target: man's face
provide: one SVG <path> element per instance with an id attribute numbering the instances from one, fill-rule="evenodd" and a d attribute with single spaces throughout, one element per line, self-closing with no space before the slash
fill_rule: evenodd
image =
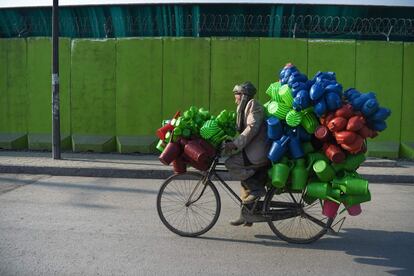
<path id="1" fill-rule="evenodd" d="M 235 98 L 235 102 L 238 106 L 240 104 L 241 100 L 242 94 L 238 92 L 237 92 L 234 94 Z"/>

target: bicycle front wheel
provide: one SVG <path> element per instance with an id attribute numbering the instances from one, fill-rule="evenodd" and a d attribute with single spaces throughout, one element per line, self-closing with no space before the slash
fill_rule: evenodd
<path id="1" fill-rule="evenodd" d="M 303 200 L 302 193 L 298 193 L 286 192 L 281 194 L 277 194 L 277 190 L 273 187 L 268 193 L 265 199 L 264 206 L 265 213 L 270 213 L 275 212 L 289 208 L 295 208 L 298 215 L 281 220 L 273 220 L 269 219 L 268 223 L 272 231 L 281 239 L 290 243 L 297 243 L 301 244 L 314 242 L 323 236 L 334 220 L 322 215 L 322 201 L 317 200 L 309 204 Z"/>
<path id="2" fill-rule="evenodd" d="M 212 228 L 217 221 L 220 214 L 221 204 L 219 193 L 214 185 L 200 173 L 194 172 L 189 172 L 182 174 L 176 174 L 168 178 L 162 185 L 158 193 L 157 200 L 157 208 L 158 214 L 163 224 L 171 231 L 181 236 L 192 237 L 198 236 L 205 233 Z"/>

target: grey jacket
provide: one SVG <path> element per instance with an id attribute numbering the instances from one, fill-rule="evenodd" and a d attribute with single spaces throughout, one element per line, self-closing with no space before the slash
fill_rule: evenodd
<path id="1" fill-rule="evenodd" d="M 244 122 L 245 128 L 241 134 L 237 137 L 233 141 L 236 146 L 239 150 L 244 150 L 249 160 L 253 164 L 264 164 L 268 162 L 267 156 L 269 149 L 269 145 L 267 137 L 267 129 L 264 121 L 265 119 L 265 115 L 263 106 L 255 99 L 251 99 L 246 105 L 245 110 Z M 239 110 L 240 106 L 237 107 Z"/>

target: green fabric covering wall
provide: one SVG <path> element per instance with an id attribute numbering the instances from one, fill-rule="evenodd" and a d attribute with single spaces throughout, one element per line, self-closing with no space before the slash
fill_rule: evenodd
<path id="1" fill-rule="evenodd" d="M 274 38 L 260 38 L 259 80 L 259 100 L 263 103 L 269 100 L 269 96 L 265 94 L 265 92 L 270 84 L 279 80 L 279 72 L 284 65 L 290 62 L 295 64 L 301 71 L 303 73 L 307 74 L 308 61 L 307 50 L 307 40 L 300 39 L 292 40 L 294 39 Z"/>
<path id="2" fill-rule="evenodd" d="M 27 76 L 28 112 L 27 120 L 28 128 L 27 130 L 29 134 L 36 134 L 51 133 L 52 129 L 51 106 L 51 55 L 52 41 L 48 38 L 29 38 L 27 41 L 28 48 L 27 59 Z M 59 86 L 60 108 L 60 121 L 61 133 L 68 135 L 70 132 L 70 45 L 70 39 L 61 38 L 59 42 Z"/>
<path id="3" fill-rule="evenodd" d="M 108 40 L 89 40 L 77 39 L 72 41 L 71 74 L 71 130 L 72 134 L 90 135 L 108 135 L 115 136 L 115 89 L 116 83 L 115 79 L 116 41 L 112 39 Z"/>
<path id="4" fill-rule="evenodd" d="M 61 39 L 60 48 L 61 132 L 65 134 L 101 137 L 99 147 L 87 146 L 78 150 L 116 150 L 113 137 L 117 136 L 119 152 L 149 151 L 148 145 L 154 138 L 154 132 L 160 125 L 162 119 L 170 118 L 177 109 L 185 109 L 192 105 L 208 107 L 214 114 L 224 109 L 235 110 L 234 98 L 231 91 L 235 84 L 250 80 L 258 87 L 260 100 L 263 104 L 269 98 L 263 94 L 270 83 L 277 80 L 280 68 L 288 62 L 292 62 L 311 77 L 318 70 L 336 71 L 339 82 L 346 88 L 353 86 L 363 92 L 373 91 L 377 94 L 380 104 L 392 110 L 392 116 L 387 120 L 388 128 L 373 140 L 369 140 L 369 154 L 375 156 L 397 157 L 400 151 L 400 156 L 414 158 L 413 146 L 414 136 L 411 125 L 414 118 L 411 111 L 414 103 L 414 48 L 413 43 L 354 41 L 301 40 L 273 38 L 133 38 L 114 40 Z M 4 135 L 15 134 L 20 136 L 12 136 L 24 147 L 27 135 L 40 134 L 51 135 L 50 39 L 0 39 L 0 148 Z M 134 138 L 150 137 L 144 141 Z M 134 139 L 121 141 L 126 136 Z M 123 146 L 124 141 L 129 148 Z"/>
<path id="5" fill-rule="evenodd" d="M 414 159 L 414 127 L 413 129 L 414 115 L 413 109 L 414 105 L 414 43 L 404 43 L 404 47 L 403 84 L 403 88 L 401 116 L 401 156 L 409 158 Z"/>
<path id="6" fill-rule="evenodd" d="M 355 51 L 356 45 L 354 40 L 308 40 L 308 77 L 311 78 L 319 71 L 332 71 L 336 73 L 337 81 L 342 84 L 344 90 L 355 86 Z"/>
<path id="7" fill-rule="evenodd" d="M 195 40 L 190 38 L 166 38 L 164 41 L 163 74 L 163 83 L 162 110 L 163 118 L 171 118 L 177 110 L 183 111 L 187 109 L 192 105 L 209 108 L 210 72 L 210 39 L 204 38 Z"/>
<path id="8" fill-rule="evenodd" d="M 403 44 L 400 42 L 381 42 L 357 41 L 356 58 L 356 88 L 362 92 L 367 92 L 372 91 L 376 93 L 380 104 L 389 108 L 392 110 L 392 114 L 387 120 L 387 125 L 389 127 L 373 140 L 368 140 L 369 145 L 368 149 L 371 155 L 382 157 L 397 157 L 399 150 L 401 115 L 402 85 L 402 76 Z"/>
<path id="9" fill-rule="evenodd" d="M 117 41 L 116 70 L 116 134 L 129 136 L 154 135 L 156 128 L 160 126 L 162 118 L 161 113 L 162 81 L 162 39 L 121 39 Z"/>
<path id="10" fill-rule="evenodd" d="M 26 40 L 22 39 L 0 39 L 0 73 L 1 77 L 0 92 L 0 133 L 27 133 L 27 122 L 26 120 L 28 103 L 26 90 L 27 76 L 26 68 L 27 56 Z"/>
<path id="11" fill-rule="evenodd" d="M 259 75 L 259 39 L 255 38 L 212 38 L 211 45 L 211 71 L 210 108 L 213 113 L 217 113 L 224 109 L 235 110 L 234 98 L 232 91 L 234 85 L 247 81 L 251 81 L 257 87 Z"/>

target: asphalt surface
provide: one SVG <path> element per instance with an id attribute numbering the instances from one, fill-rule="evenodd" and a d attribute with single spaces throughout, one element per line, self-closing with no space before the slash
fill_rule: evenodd
<path id="1" fill-rule="evenodd" d="M 162 225 L 155 209 L 156 195 L 162 180 L 115 178 L 69 177 L 42 175 L 0 174 L 0 275 L 219 275 L 414 275 L 414 185 L 405 183 L 382 184 L 378 183 L 370 184 L 373 200 L 362 205 L 363 213 L 356 217 L 347 217 L 344 225 L 338 236 L 327 235 L 315 243 L 307 245 L 293 245 L 277 239 L 266 224 L 255 224 L 252 228 L 228 226 L 228 220 L 238 215 L 238 207 L 220 188 L 222 211 L 218 222 L 210 231 L 199 238 L 183 238 L 172 233 Z M 238 190 L 238 183 L 231 182 L 232 187 Z"/>

